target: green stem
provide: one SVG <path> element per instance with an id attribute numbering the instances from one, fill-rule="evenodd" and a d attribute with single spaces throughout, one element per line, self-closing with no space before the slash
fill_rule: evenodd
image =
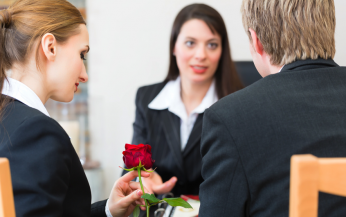
<path id="1" fill-rule="evenodd" d="M 144 195 L 144 192 L 145 194 L 144 189 L 141 178 L 141 167 L 139 167 L 137 168 L 138 172 L 139 181 L 140 183 L 141 189 L 143 193 Z M 145 200 L 145 204 L 147 208 L 146 210 L 147 212 L 147 217 L 149 217 L 149 211 L 150 205 L 149 207 L 148 203 L 146 199 L 143 200 Z"/>

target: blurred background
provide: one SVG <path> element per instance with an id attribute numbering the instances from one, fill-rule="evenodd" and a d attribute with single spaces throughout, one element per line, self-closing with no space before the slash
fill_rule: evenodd
<path id="1" fill-rule="evenodd" d="M 168 69 L 168 59 L 170 31 L 175 17 L 184 6 L 197 2 L 188 0 L 139 0 L 125 1 L 103 0 L 70 0 L 82 13 L 86 19 L 90 37 L 90 52 L 87 56 L 86 66 L 90 81 L 86 84 L 81 84 L 73 101 L 69 103 L 47 102 L 46 106 L 51 117 L 57 120 L 67 131 L 84 167 L 91 186 L 94 201 L 107 198 L 115 181 L 119 178 L 122 171 L 118 166 L 123 166 L 122 152 L 126 143 L 131 143 L 132 137 L 132 124 L 134 120 L 135 110 L 134 100 L 137 89 L 141 86 L 163 81 Z M 239 73 L 245 84 L 249 84 L 260 78 L 253 66 L 250 55 L 248 38 L 243 28 L 240 11 L 242 0 L 203 0 L 198 2 L 207 4 L 215 8 L 222 15 L 227 27 L 230 41 L 233 60 L 236 62 Z M 346 0 L 335 0 L 337 25 L 336 26 L 336 53 L 335 60 L 339 65 L 346 66 L 346 27 L 344 23 L 346 19 Z M 0 0 L 0 9 L 7 7 L 14 0 Z"/>

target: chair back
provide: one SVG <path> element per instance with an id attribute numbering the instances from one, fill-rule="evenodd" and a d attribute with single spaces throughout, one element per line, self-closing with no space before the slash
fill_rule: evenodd
<path id="1" fill-rule="evenodd" d="M 322 192 L 346 197 L 346 158 L 318 158 L 312 155 L 308 154 L 306 155 L 293 155 L 291 159 L 290 186 L 289 217 L 318 217 L 318 191 Z"/>
<path id="2" fill-rule="evenodd" d="M 8 159 L 4 158 L 0 158 L 0 217 L 15 217 L 15 211 L 13 194 L 11 178 L 9 163 Z"/>

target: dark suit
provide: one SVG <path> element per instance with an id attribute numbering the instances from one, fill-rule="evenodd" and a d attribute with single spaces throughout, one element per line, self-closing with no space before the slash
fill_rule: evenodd
<path id="1" fill-rule="evenodd" d="M 163 182 L 169 180 L 172 176 L 176 176 L 178 180 L 172 191 L 176 197 L 182 194 L 188 194 L 199 195 L 199 186 L 202 181 L 201 172 L 200 139 L 201 135 L 203 114 L 199 115 L 195 123 L 185 148 L 182 152 L 181 150 L 180 133 L 180 118 L 167 110 L 153 110 L 148 108 L 149 103 L 157 96 L 166 84 L 165 82 L 139 88 L 136 97 L 136 114 L 135 121 L 133 125 L 134 131 L 132 144 L 148 144 L 152 146 L 152 156 L 155 161 L 153 168 L 157 167 L 156 171 L 162 178 Z"/>
<path id="2" fill-rule="evenodd" d="M 70 138 L 57 122 L 35 109 L 29 107 L 16 100 L 10 103 L 6 108 L 0 126 L 0 157 L 9 158 L 15 204 L 16 216 L 34 216 L 32 217 L 47 216 L 52 217 L 59 216 L 70 217 L 101 216 L 105 216 L 105 201 L 100 202 L 91 207 L 91 194 L 89 185 L 79 159 L 70 141 Z"/>
<path id="3" fill-rule="evenodd" d="M 337 66 L 332 60 L 320 60 L 297 61 L 285 66 L 280 73 L 268 76 L 246 88 L 224 98 L 215 104 L 205 112 L 201 145 L 202 165 L 202 175 L 205 181 L 201 184 L 200 191 L 201 207 L 199 217 L 230 216 L 273 216 L 288 217 L 289 193 L 290 159 L 292 155 L 310 153 L 318 157 L 346 157 L 346 68 Z M 320 193 L 319 208 L 319 216 L 337 217 L 346 216 L 346 198 Z"/>

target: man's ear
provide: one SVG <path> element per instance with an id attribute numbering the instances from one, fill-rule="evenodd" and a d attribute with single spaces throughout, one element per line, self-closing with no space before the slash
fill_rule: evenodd
<path id="1" fill-rule="evenodd" d="M 54 35 L 50 33 L 46 33 L 42 38 L 41 43 L 42 49 L 45 57 L 50 61 L 54 61 L 56 57 L 57 49 L 57 43 L 56 39 Z"/>
<path id="2" fill-rule="evenodd" d="M 249 31 L 251 35 L 252 41 L 253 42 L 251 42 L 254 49 L 256 53 L 257 53 L 262 56 L 264 51 L 263 46 L 259 39 L 258 40 L 257 34 L 253 29 L 249 28 Z"/>

